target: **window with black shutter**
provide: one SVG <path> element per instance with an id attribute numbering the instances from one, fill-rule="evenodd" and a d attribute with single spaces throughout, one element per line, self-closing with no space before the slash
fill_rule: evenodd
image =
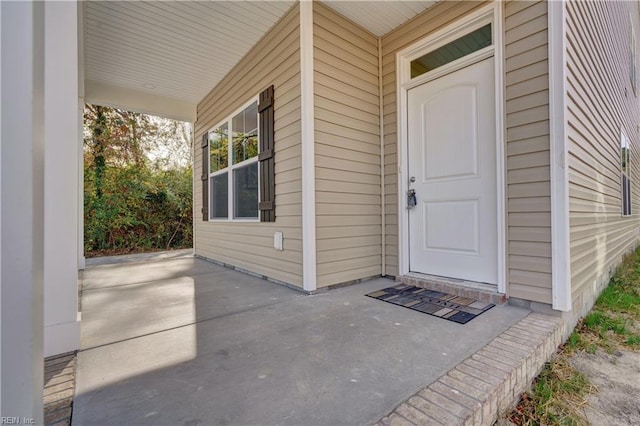
<path id="1" fill-rule="evenodd" d="M 275 185 L 274 148 L 274 87 L 271 86 L 260 94 L 259 112 L 260 118 L 260 151 L 259 155 L 260 171 L 260 201 L 259 206 L 261 222 L 275 222 Z"/>
<path id="2" fill-rule="evenodd" d="M 273 85 L 247 104 L 203 135 L 202 147 L 203 151 L 202 168 L 203 196 L 203 220 L 224 221 L 236 220 L 270 222 L 275 221 L 275 174 L 273 148 L 274 136 Z"/>
<path id="3" fill-rule="evenodd" d="M 209 221 L 208 205 L 209 203 L 208 198 L 209 190 L 208 183 L 209 179 L 208 162 L 208 132 L 204 132 L 206 133 L 202 137 L 202 141 L 201 145 L 202 151 L 202 172 L 201 176 L 202 186 L 202 221 Z"/>

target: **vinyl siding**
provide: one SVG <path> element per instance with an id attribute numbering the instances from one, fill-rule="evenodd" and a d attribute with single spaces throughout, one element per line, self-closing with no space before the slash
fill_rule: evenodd
<path id="1" fill-rule="evenodd" d="M 506 148 L 508 295 L 517 298 L 551 304 L 552 300 L 551 280 L 551 245 L 549 123 L 548 60 L 548 30 L 547 3 L 543 1 L 510 1 L 504 4 L 505 80 L 505 130 Z"/>
<path id="2" fill-rule="evenodd" d="M 200 256 L 227 263 L 254 273 L 302 287 L 301 171 L 300 60 L 299 10 L 296 4 L 198 105 L 195 127 L 194 171 L 195 237 L 195 253 Z M 228 116 L 271 84 L 275 85 L 275 127 L 276 223 L 206 222 L 201 219 L 201 150 L 199 143 L 203 134 Z M 279 252 L 273 248 L 273 233 L 282 230 L 284 250 Z"/>
<path id="3" fill-rule="evenodd" d="M 597 296 L 594 291 L 605 285 L 611 271 L 620 260 L 623 254 L 637 245 L 640 207 L 638 196 L 639 139 L 637 126 L 640 120 L 639 99 L 634 93 L 630 80 L 630 20 L 633 19 L 637 38 L 639 33 L 637 2 L 568 2 L 567 7 L 567 66 L 569 177 L 571 277 L 574 309 L 587 310 Z M 632 190 L 632 217 L 621 217 L 621 182 L 620 137 L 623 128 L 631 144 Z"/>
<path id="4" fill-rule="evenodd" d="M 316 1 L 314 6 L 315 161 L 316 185 L 317 285 L 323 287 L 381 274 L 381 198 L 377 38 L 365 30 Z"/>
<path id="5" fill-rule="evenodd" d="M 551 258 L 549 152 L 547 31 L 547 6 L 545 2 L 515 2 L 504 2 L 505 78 L 505 110 L 507 222 L 508 285 L 507 292 L 512 297 L 547 303 L 551 303 Z M 396 66 L 395 53 L 486 4 L 478 2 L 440 2 L 412 20 L 383 37 L 383 72 L 385 159 L 385 192 L 387 227 L 386 265 L 388 274 L 398 275 L 398 195 Z"/>

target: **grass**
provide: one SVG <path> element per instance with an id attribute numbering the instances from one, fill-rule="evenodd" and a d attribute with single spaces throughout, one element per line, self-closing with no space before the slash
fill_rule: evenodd
<path id="1" fill-rule="evenodd" d="M 571 367 L 565 358 L 558 357 L 547 363 L 533 385 L 532 392 L 524 395 L 520 403 L 509 417 L 512 422 L 521 425 L 531 426 L 544 424 L 571 425 L 579 425 L 584 424 L 581 420 L 581 410 L 585 403 L 585 397 L 596 390 L 588 381 L 585 376 Z"/>
<path id="2" fill-rule="evenodd" d="M 578 350 L 594 354 L 600 349 L 610 353 L 621 349 L 635 351 L 640 351 L 640 248 L 625 258 L 610 281 L 597 300 L 592 310 L 577 326 L 551 362 L 547 363 L 533 384 L 532 391 L 523 395 L 517 407 L 508 415 L 508 419 L 518 425 L 581 425 L 588 424 L 582 410 L 586 403 L 586 397 L 597 390 L 588 381 L 586 377 L 572 367 L 569 362 L 570 357 Z"/>

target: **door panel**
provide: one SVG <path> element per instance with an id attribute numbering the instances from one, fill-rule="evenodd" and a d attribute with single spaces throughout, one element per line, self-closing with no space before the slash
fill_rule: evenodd
<path id="1" fill-rule="evenodd" d="M 477 146 L 477 85 L 464 85 L 448 87 L 430 97 L 422 106 L 422 135 L 424 142 L 422 155 L 424 160 L 423 172 L 424 170 L 423 182 L 436 179 L 445 179 L 476 176 L 478 169 Z"/>
<path id="2" fill-rule="evenodd" d="M 410 271 L 495 284 L 497 283 L 497 199 L 494 80 L 493 57 L 409 90 L 408 97 L 409 175 L 415 178 L 409 188 L 415 190 L 417 201 L 416 207 L 409 210 Z"/>
<path id="3" fill-rule="evenodd" d="M 424 201 L 424 226 L 426 230 L 424 240 L 423 251 L 436 251 L 465 254 L 479 254 L 479 229 L 478 200 L 452 200 L 450 201 Z M 455 234 L 458 238 L 450 238 Z"/>

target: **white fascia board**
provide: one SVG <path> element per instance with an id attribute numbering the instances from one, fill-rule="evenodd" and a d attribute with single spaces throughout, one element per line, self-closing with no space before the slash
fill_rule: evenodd
<path id="1" fill-rule="evenodd" d="M 181 121 L 195 122 L 197 105 L 195 104 L 159 95 L 157 95 L 92 80 L 86 80 L 84 85 L 85 95 L 85 100 L 87 103 L 118 108 L 136 112 L 158 116 Z"/>
<path id="2" fill-rule="evenodd" d="M 316 244 L 315 166 L 314 87 L 313 30 L 313 2 L 309 0 L 300 0 L 300 50 L 301 72 L 301 129 L 302 193 L 303 281 L 303 290 L 308 291 L 315 291 L 317 287 Z"/>
<path id="3" fill-rule="evenodd" d="M 567 119 L 567 104 L 566 83 L 567 79 L 566 56 L 566 7 L 564 1 L 548 1 L 549 55 L 550 159 L 551 211 L 552 253 L 552 305 L 554 309 L 566 312 L 572 310 L 570 256 L 569 217 Z"/>

